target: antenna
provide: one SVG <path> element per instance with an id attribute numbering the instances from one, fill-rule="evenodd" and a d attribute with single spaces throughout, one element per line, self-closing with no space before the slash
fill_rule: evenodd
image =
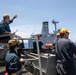
<path id="1" fill-rule="evenodd" d="M 18 29 L 14 32 L 15 34 L 18 30 Z"/>
<path id="2" fill-rule="evenodd" d="M 18 29 L 14 32 L 14 37 L 13 35 L 14 39 L 16 36 L 15 35 L 18 30 Z"/>

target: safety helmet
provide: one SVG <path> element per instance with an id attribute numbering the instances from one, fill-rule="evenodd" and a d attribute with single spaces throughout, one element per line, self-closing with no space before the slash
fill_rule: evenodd
<path id="1" fill-rule="evenodd" d="M 56 35 L 57 37 L 60 36 L 60 33 L 57 33 Z"/>
<path id="2" fill-rule="evenodd" d="M 21 40 L 12 39 L 8 41 L 9 46 L 18 46 L 19 47 L 22 42 Z"/>
<path id="3" fill-rule="evenodd" d="M 36 36 L 39 36 L 39 34 L 36 34 Z"/>
<path id="4" fill-rule="evenodd" d="M 63 28 L 60 30 L 60 34 L 63 34 L 71 32 L 68 30 L 69 29 Z"/>

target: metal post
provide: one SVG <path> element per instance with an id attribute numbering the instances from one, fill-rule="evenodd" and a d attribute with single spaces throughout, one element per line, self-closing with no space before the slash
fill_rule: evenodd
<path id="1" fill-rule="evenodd" d="M 55 22 L 55 35 L 57 30 L 56 24 Z"/>
<path id="2" fill-rule="evenodd" d="M 18 40 L 36 40 L 37 47 L 38 59 L 40 72 L 40 75 L 42 75 L 41 63 L 40 53 L 39 48 L 38 37 L 36 35 L 36 38 L 22 38 Z"/>
<path id="3" fill-rule="evenodd" d="M 37 50 L 39 60 L 38 61 L 39 63 L 40 75 L 42 75 L 41 63 L 40 53 L 39 48 L 38 37 L 36 35 L 36 38 Z"/>

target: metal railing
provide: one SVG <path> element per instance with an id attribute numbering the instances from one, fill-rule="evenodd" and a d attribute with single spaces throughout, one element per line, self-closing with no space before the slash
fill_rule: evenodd
<path id="1" fill-rule="evenodd" d="M 40 75 L 42 75 L 41 65 L 41 61 L 39 48 L 38 37 L 34 38 L 18 38 L 18 40 L 36 40 L 37 47 L 38 59 L 35 60 L 38 60 L 39 66 L 40 71 L 39 69 Z M 1 35 L 0 37 L 9 36 L 12 38 L 14 36 L 10 34 L 5 34 L 7 35 Z M 0 45 L 4 45 L 5 47 L 5 45 L 8 46 L 8 44 L 9 43 L 0 43 Z M 32 59 L 24 59 L 27 60 L 34 60 Z M 6 45 L 6 44 L 7 44 L 7 45 Z"/>
<path id="2" fill-rule="evenodd" d="M 42 75 L 41 63 L 40 52 L 39 48 L 38 37 L 36 35 L 36 38 L 22 38 L 18 40 L 36 40 L 37 48 L 38 59 L 39 67 L 40 75 Z M 27 60 L 28 60 L 28 59 L 27 58 Z M 31 59 L 30 58 L 30 60 L 31 60 Z"/>

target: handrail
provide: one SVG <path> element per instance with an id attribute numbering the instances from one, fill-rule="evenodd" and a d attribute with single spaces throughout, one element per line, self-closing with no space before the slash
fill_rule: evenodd
<path id="1" fill-rule="evenodd" d="M 22 38 L 18 40 L 36 40 L 37 47 L 38 59 L 40 71 L 40 75 L 42 75 L 41 65 L 41 61 L 39 48 L 38 37 L 36 35 L 36 38 Z"/>
<path id="2" fill-rule="evenodd" d="M 40 75 L 42 75 L 41 65 L 41 61 L 39 48 L 38 37 L 34 38 L 18 38 L 18 40 L 36 40 L 37 46 L 38 59 L 40 71 Z M 8 35 L 9 35 L 9 34 L 8 33 Z M 3 36 L 4 36 L 4 35 L 3 34 Z"/>
<path id="3" fill-rule="evenodd" d="M 36 40 L 36 38 L 18 38 L 18 40 Z"/>
<path id="4" fill-rule="evenodd" d="M 15 34 L 0 34 L 0 37 L 9 36 L 13 35 Z"/>

